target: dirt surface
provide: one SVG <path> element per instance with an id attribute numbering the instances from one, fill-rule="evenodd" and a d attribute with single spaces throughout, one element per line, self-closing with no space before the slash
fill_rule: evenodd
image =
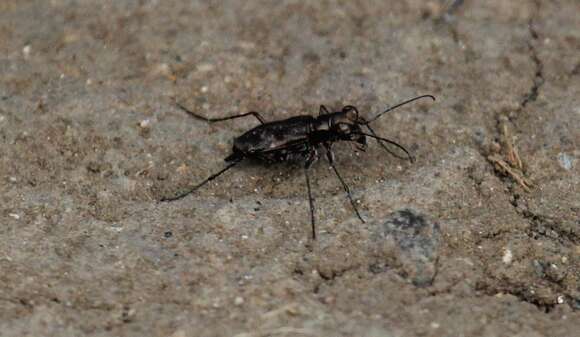
<path id="1" fill-rule="evenodd" d="M 0 336 L 9 336 L 543 336 L 574 336 L 580 329 L 580 5 L 578 1 L 191 1 L 1 0 L 0 11 Z M 304 174 L 300 166 L 242 164 L 193 194 L 175 202 L 161 203 L 157 200 L 178 193 L 222 168 L 233 138 L 257 124 L 253 118 L 208 125 L 177 110 L 174 99 L 200 114 L 217 117 L 256 109 L 269 121 L 300 114 L 317 114 L 320 103 L 336 110 L 353 103 L 367 117 L 401 101 L 420 94 L 434 94 L 438 101 L 419 101 L 391 112 L 374 123 L 377 133 L 404 145 L 418 158 L 414 165 L 385 153 L 373 140 L 364 154 L 348 144 L 336 145 L 337 164 L 352 191 L 366 223 L 361 225 L 333 172 L 323 159 L 311 171 L 319 239 L 312 244 Z"/>

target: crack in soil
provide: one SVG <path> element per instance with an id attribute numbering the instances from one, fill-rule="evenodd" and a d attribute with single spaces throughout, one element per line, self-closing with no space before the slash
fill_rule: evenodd
<path id="1" fill-rule="evenodd" d="M 528 210 L 525 210 L 518 213 L 531 224 L 530 225 L 528 236 L 535 239 L 541 236 L 549 239 L 558 241 L 561 245 L 580 245 L 580 236 L 575 233 L 564 228 L 555 220 L 543 215 L 534 213 Z"/>
<path id="2" fill-rule="evenodd" d="M 475 288 L 488 296 L 496 296 L 499 294 L 509 294 L 519 299 L 520 301 L 528 303 L 534 306 L 543 313 L 550 313 L 555 307 L 557 303 L 548 303 L 538 296 L 530 285 L 526 284 L 519 284 L 505 278 L 499 278 L 493 275 L 489 270 L 489 266 L 484 263 L 483 266 L 485 275 L 488 275 L 490 281 L 483 280 L 477 283 Z"/>
<path id="3" fill-rule="evenodd" d="M 505 132 L 508 124 L 517 130 L 517 119 L 528 105 L 535 102 L 545 81 L 544 65 L 539 56 L 539 51 L 536 45 L 540 37 L 536 24 L 537 17 L 541 8 L 539 0 L 534 0 L 536 11 L 528 22 L 528 29 L 530 38 L 527 42 L 530 58 L 534 65 L 534 71 L 533 84 L 525 94 L 518 108 L 507 116 L 503 114 L 496 115 L 498 140 L 503 139 L 507 146 L 507 150 L 502 151 L 504 156 L 498 156 L 499 160 L 515 171 L 494 169 L 497 177 L 511 176 L 524 190 L 528 191 L 525 174 L 525 169 L 514 145 L 510 146 L 511 138 L 509 133 Z M 580 245 L 580 235 L 568 230 L 556 220 L 548 216 L 534 213 L 528 209 L 525 199 L 520 194 L 514 184 L 508 184 L 505 179 L 501 179 L 507 185 L 508 193 L 511 197 L 510 204 L 518 215 L 522 217 L 529 225 L 526 234 L 533 239 L 543 238 L 554 241 L 564 246 Z M 490 278 L 477 287 L 486 294 L 493 296 L 499 292 L 513 295 L 522 301 L 532 304 L 544 313 L 550 313 L 558 303 L 548 302 L 533 291 L 533 284 L 518 283 L 511 280 L 494 277 L 493 273 L 485 266 L 485 274 Z M 575 311 L 580 300 L 566 293 L 561 283 L 551 281 L 556 290 L 569 300 L 565 302 Z M 484 238 L 492 240 L 504 233 L 498 232 Z M 497 150 L 501 150 L 501 141 L 496 144 Z M 487 153 L 482 153 L 493 164 Z M 516 156 L 510 156 L 511 152 Z"/>
<path id="4" fill-rule="evenodd" d="M 528 24 L 528 28 L 531 39 L 527 43 L 531 59 L 535 66 L 535 71 L 534 78 L 532 86 L 524 97 L 520 105 L 520 111 L 525 108 L 528 104 L 536 101 L 539 94 L 540 89 L 545 82 L 544 73 L 544 66 L 538 55 L 538 51 L 534 43 L 536 41 L 539 39 L 539 35 L 535 27 L 534 19 L 532 17 Z M 539 11 L 539 2 L 536 2 L 537 11 Z"/>

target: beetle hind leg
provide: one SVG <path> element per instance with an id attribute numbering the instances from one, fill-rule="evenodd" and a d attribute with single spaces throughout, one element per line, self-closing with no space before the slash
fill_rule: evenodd
<path id="1" fill-rule="evenodd" d="M 243 160 L 243 158 L 239 158 L 234 161 L 231 161 L 226 167 L 215 173 L 210 176 L 201 182 L 191 188 L 176 195 L 171 197 L 164 197 L 159 200 L 162 202 L 169 202 L 178 200 L 183 198 L 194 192 L 209 182 L 215 179 L 239 163 Z"/>

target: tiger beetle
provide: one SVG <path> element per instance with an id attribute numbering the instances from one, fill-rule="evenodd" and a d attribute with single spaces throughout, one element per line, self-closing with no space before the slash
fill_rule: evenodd
<path id="1" fill-rule="evenodd" d="M 226 166 L 220 170 L 186 191 L 171 197 L 165 197 L 160 200 L 166 202 L 182 199 L 246 159 L 255 160 L 265 164 L 283 162 L 298 162 L 303 164 L 305 175 L 310 211 L 312 239 L 316 241 L 316 233 L 314 209 L 314 200 L 312 196 L 310 183 L 309 170 L 314 162 L 319 158 L 318 150 L 324 149 L 328 161 L 341 184 L 357 216 L 361 222 L 365 222 L 358 210 L 349 188 L 340 174 L 335 164 L 332 148 L 333 143 L 340 141 L 354 142 L 359 150 L 365 151 L 367 143 L 367 137 L 375 139 L 382 148 L 392 155 L 400 159 L 405 159 L 392 151 L 387 145 L 391 145 L 403 151 L 410 162 L 414 162 L 414 157 L 401 145 L 391 140 L 378 136 L 370 124 L 384 114 L 401 106 L 422 98 L 436 99 L 431 95 L 421 95 L 388 108 L 368 120 L 360 116 L 358 109 L 351 105 L 344 106 L 341 111 L 331 112 L 321 104 L 318 117 L 307 115 L 297 116 L 282 120 L 270 122 L 266 122 L 260 114 L 254 111 L 220 118 L 209 118 L 198 114 L 176 102 L 177 107 L 193 117 L 209 123 L 225 121 L 250 116 L 256 117 L 260 124 L 234 139 L 232 153 L 225 158 Z M 363 127 L 369 131 L 363 131 Z"/>

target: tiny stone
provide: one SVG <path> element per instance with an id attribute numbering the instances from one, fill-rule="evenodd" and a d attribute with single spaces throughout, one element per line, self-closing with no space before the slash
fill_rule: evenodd
<path id="1" fill-rule="evenodd" d="M 155 75 L 170 76 L 172 73 L 170 66 L 166 63 L 159 63 L 152 68 L 151 72 Z"/>
<path id="2" fill-rule="evenodd" d="M 211 64 L 207 63 L 202 63 L 197 66 L 197 71 L 202 72 L 208 72 L 214 70 L 215 67 Z"/>
<path id="3" fill-rule="evenodd" d="M 379 265 L 397 266 L 401 274 L 417 286 L 427 286 L 431 284 L 436 273 L 436 263 L 438 259 L 441 234 L 439 224 L 430 220 L 424 215 L 412 209 L 402 209 L 389 215 L 382 224 L 375 227 L 373 238 L 378 259 L 375 263 Z"/>
<path id="4" fill-rule="evenodd" d="M 19 215 L 15 213 L 10 213 L 9 216 L 17 220 L 21 219 L 20 218 L 20 215 Z"/>
<path id="5" fill-rule="evenodd" d="M 150 119 L 146 119 L 142 120 L 139 124 L 139 125 L 141 128 L 145 128 L 149 127 L 151 122 Z"/>
<path id="6" fill-rule="evenodd" d="M 504 250 L 504 254 L 502 258 L 502 261 L 506 264 L 511 264 L 513 256 L 511 251 L 509 248 L 505 248 Z"/>
<path id="7" fill-rule="evenodd" d="M 566 170 L 570 170 L 573 168 L 575 159 L 569 155 L 565 153 L 559 153 L 558 157 L 558 161 L 561 167 L 565 169 Z"/>
<path id="8" fill-rule="evenodd" d="M 235 298 L 234 303 L 235 305 L 239 306 L 243 304 L 244 303 L 244 299 L 241 297 L 239 296 Z"/>
<path id="9" fill-rule="evenodd" d="M 29 45 L 27 45 L 23 47 L 22 51 L 24 58 L 28 58 L 30 56 L 31 50 L 31 46 Z"/>

